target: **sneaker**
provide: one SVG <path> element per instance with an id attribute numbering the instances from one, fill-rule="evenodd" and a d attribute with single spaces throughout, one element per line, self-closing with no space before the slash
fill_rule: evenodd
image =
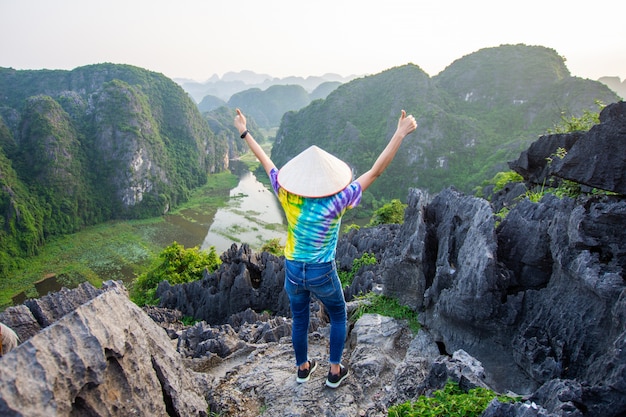
<path id="1" fill-rule="evenodd" d="M 309 360 L 309 368 L 304 370 L 300 370 L 298 367 L 297 373 L 297 377 L 296 381 L 299 383 L 303 383 L 308 381 L 309 380 L 312 373 L 316 370 L 317 366 L 317 362 L 314 360 Z"/>
<path id="2" fill-rule="evenodd" d="M 328 376 L 326 381 L 326 385 L 331 388 L 338 388 L 341 383 L 348 375 L 349 373 L 347 368 L 346 368 L 342 365 L 340 365 L 340 373 L 337 375 L 332 374 L 329 370 Z"/>

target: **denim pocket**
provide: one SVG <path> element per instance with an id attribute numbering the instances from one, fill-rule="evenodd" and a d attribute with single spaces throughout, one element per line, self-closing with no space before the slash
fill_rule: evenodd
<path id="1" fill-rule="evenodd" d="M 338 279 L 336 281 L 335 276 L 336 274 L 334 269 L 329 270 L 331 271 L 317 277 L 311 279 L 307 279 L 307 285 L 308 289 L 321 299 L 330 297 L 337 292 L 341 290 L 340 286 L 337 285 Z"/>

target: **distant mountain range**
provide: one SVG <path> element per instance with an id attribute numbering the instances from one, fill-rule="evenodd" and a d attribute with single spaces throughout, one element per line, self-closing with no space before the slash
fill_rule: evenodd
<path id="1" fill-rule="evenodd" d="M 331 82 L 334 83 L 343 83 L 348 82 L 358 77 L 357 75 L 345 76 L 330 73 L 320 76 L 294 77 L 277 78 L 267 74 L 260 74 L 247 70 L 239 72 L 229 72 L 220 77 L 216 75 L 211 76 L 207 81 L 202 82 L 186 79 L 177 78 L 173 80 L 181 85 L 198 104 L 207 96 L 214 96 L 226 102 L 230 99 L 232 95 L 248 89 L 255 89 L 265 90 L 274 85 L 299 85 L 310 94 L 312 92 L 323 83 Z"/>
<path id="2" fill-rule="evenodd" d="M 283 114 L 289 111 L 297 111 L 316 99 L 324 99 L 340 85 L 365 76 L 350 75 L 346 77 L 330 73 L 321 76 L 277 78 L 267 74 L 261 74 L 246 70 L 247 71 L 225 73 L 222 77 L 213 74 L 205 83 L 186 79 L 174 79 L 198 104 L 199 110 L 204 113 L 209 112 L 222 106 L 233 108 L 240 107 L 254 117 L 259 126 L 267 128 L 277 127 L 280 123 Z M 626 78 L 623 82 L 616 76 L 601 77 L 598 81 L 604 84 L 623 99 L 626 95 Z"/>

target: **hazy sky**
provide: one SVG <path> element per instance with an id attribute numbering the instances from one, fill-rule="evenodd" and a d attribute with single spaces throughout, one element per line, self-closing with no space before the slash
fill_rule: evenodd
<path id="1" fill-rule="evenodd" d="M 0 66 L 18 69 L 71 69 L 84 65 L 106 62 L 130 64 L 161 73 L 172 78 L 187 78 L 204 81 L 214 74 L 222 75 L 230 71 L 250 70 L 278 77 L 318 75 L 336 73 L 344 76 L 374 74 L 395 66 L 414 62 L 432 77 L 456 60 L 479 49 L 507 44 L 541 45 L 553 49 L 566 58 L 566 64 L 573 76 L 594 79 L 604 76 L 626 77 L 626 0 L 614 0 L 578 2 L 556 0 L 527 0 L 523 2 L 496 0 L 344 0 L 218 0 L 0 0 Z"/>

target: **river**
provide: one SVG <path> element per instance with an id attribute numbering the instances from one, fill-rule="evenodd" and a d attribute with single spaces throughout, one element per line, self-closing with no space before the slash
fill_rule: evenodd
<path id="1" fill-rule="evenodd" d="M 239 184 L 230 191 L 230 197 L 226 207 L 220 208 L 216 213 L 202 244 L 201 249 L 205 250 L 214 246 L 218 255 L 227 250 L 234 243 L 240 244 L 247 243 L 252 249 L 257 250 L 261 248 L 263 244 L 272 239 L 279 239 L 284 246 L 286 234 L 286 222 L 283 212 L 273 191 L 257 180 L 254 174 L 247 169 L 243 163 L 234 160 L 231 170 L 239 176 Z"/>

